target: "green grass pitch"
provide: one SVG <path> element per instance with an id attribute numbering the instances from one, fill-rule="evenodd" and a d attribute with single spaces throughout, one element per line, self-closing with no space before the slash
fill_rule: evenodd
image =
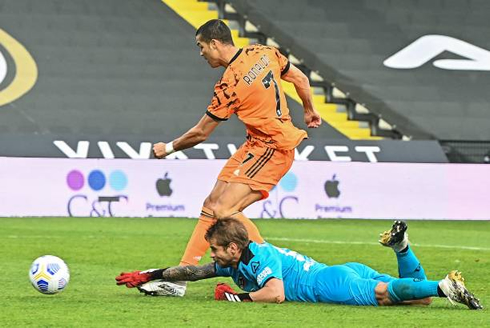
<path id="1" fill-rule="evenodd" d="M 191 219 L 125 218 L 0 218 L 0 264 L 2 276 L 0 303 L 0 327 L 7 327 L 157 327 L 187 326 L 192 327 L 328 327 L 490 327 L 490 222 L 409 221 L 409 234 L 415 252 L 423 264 L 429 279 L 438 280 L 453 268 L 462 271 L 469 289 L 479 297 L 485 309 L 481 311 L 471 311 L 463 306 L 451 306 L 446 299 L 435 299 L 431 306 L 359 307 L 319 304 L 294 303 L 274 304 L 217 302 L 212 299 L 215 283 L 224 281 L 234 285 L 230 278 L 219 278 L 190 283 L 185 298 L 144 297 L 135 290 L 115 285 L 114 277 L 122 271 L 177 265 L 196 221 Z M 265 239 L 276 245 L 290 248 L 328 264 L 338 264 L 350 261 L 358 261 L 391 275 L 397 275 L 396 259 L 391 251 L 377 244 L 378 233 L 389 228 L 392 222 L 371 220 L 255 220 Z M 28 269 L 34 259 L 47 253 L 64 258 L 71 271 L 71 280 L 66 290 L 58 295 L 42 295 L 32 288 L 28 280 Z M 210 261 L 209 255 L 202 261 Z"/>

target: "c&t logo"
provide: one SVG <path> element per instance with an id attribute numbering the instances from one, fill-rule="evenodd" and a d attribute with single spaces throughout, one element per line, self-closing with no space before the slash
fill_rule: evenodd
<path id="1" fill-rule="evenodd" d="M 289 172 L 279 181 L 278 186 L 274 187 L 272 191 L 274 191 L 276 197 L 275 201 L 269 199 L 265 200 L 262 204 L 262 211 L 260 215 L 261 218 L 287 218 L 286 209 L 287 208 L 286 204 L 292 201 L 298 204 L 299 198 L 295 195 L 288 194 L 284 196 L 279 197 L 279 189 L 287 193 L 292 193 L 296 190 L 298 183 L 298 178 L 293 172 Z"/>
<path id="2" fill-rule="evenodd" d="M 163 178 L 158 179 L 156 183 L 156 187 L 158 194 L 162 197 L 166 196 L 170 197 L 174 191 L 170 188 L 170 184 L 172 180 L 168 177 L 168 172 L 166 172 Z"/>
<path id="3" fill-rule="evenodd" d="M 128 181 L 126 174 L 120 170 L 115 170 L 110 173 L 107 179 L 105 174 L 99 170 L 93 170 L 85 177 L 81 171 L 77 170 L 72 170 L 67 174 L 66 181 L 68 188 L 75 192 L 81 192 L 82 188 L 87 191 L 83 194 L 77 194 L 72 196 L 67 203 L 67 208 L 69 216 L 89 216 L 93 217 L 114 216 L 112 205 L 123 200 L 128 203 L 128 196 L 119 194 L 107 196 L 98 195 L 104 188 L 113 190 L 106 193 L 119 193 L 127 187 Z M 96 193 L 95 197 L 92 196 Z"/>
<path id="4" fill-rule="evenodd" d="M 13 102 L 28 92 L 35 85 L 38 75 L 38 71 L 36 63 L 25 47 L 2 29 L 0 29 L 0 44 L 6 52 L 0 51 L 0 85 L 6 85 L 5 88 L 0 88 L 0 106 Z M 5 56 L 10 57 L 14 64 L 12 68 L 8 66 Z"/>

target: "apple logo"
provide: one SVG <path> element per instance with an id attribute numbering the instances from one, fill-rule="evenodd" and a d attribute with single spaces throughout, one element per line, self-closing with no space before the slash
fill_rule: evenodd
<path id="1" fill-rule="evenodd" d="M 340 194 L 340 192 L 338 188 L 339 181 L 337 180 L 336 179 L 336 174 L 334 174 L 332 178 L 332 180 L 327 180 L 325 183 L 324 188 L 326 193 L 329 198 L 338 198 Z"/>
<path id="2" fill-rule="evenodd" d="M 170 184 L 172 180 L 168 178 L 168 172 L 166 172 L 164 177 L 157 180 L 156 184 L 156 188 L 158 192 L 158 193 L 161 197 L 166 196 L 171 196 L 171 195 L 173 191 L 170 187 Z"/>

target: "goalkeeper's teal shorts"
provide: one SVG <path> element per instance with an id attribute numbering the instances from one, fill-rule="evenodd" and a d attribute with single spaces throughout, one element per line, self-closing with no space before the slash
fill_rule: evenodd
<path id="1" fill-rule="evenodd" d="M 352 262 L 341 265 L 336 265 L 323 268 L 318 272 L 315 291 L 316 297 L 318 302 L 333 303 L 349 305 L 368 305 L 377 306 L 378 304 L 375 295 L 375 288 L 381 282 L 387 283 L 397 278 L 385 274 L 381 274 L 373 269 L 361 263 Z"/>

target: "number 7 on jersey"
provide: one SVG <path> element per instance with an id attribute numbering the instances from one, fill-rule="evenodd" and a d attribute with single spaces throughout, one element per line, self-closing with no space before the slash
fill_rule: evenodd
<path id="1" fill-rule="evenodd" d="M 271 85 L 271 81 L 273 81 L 274 85 L 276 104 L 276 113 L 279 118 L 282 114 L 280 103 L 280 97 L 279 88 L 275 79 L 272 71 L 269 71 L 267 75 L 262 79 L 262 83 L 267 90 Z"/>

